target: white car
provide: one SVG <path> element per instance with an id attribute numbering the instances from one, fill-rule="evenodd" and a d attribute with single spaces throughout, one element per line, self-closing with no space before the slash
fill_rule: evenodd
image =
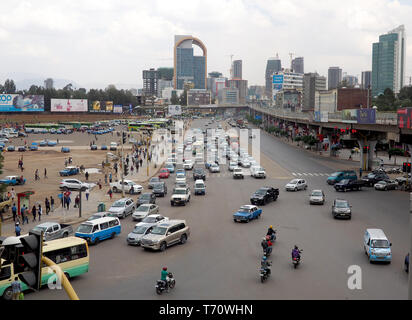
<path id="1" fill-rule="evenodd" d="M 133 200 L 134 199 L 128 198 L 123 198 L 118 200 L 113 203 L 109 210 L 109 212 L 111 216 L 115 216 L 118 218 L 124 218 L 128 215 L 132 214 L 135 211 L 136 205 Z"/>
<path id="2" fill-rule="evenodd" d="M 250 161 L 246 158 L 244 158 L 240 161 L 240 165 L 245 168 L 249 168 L 251 165 Z"/>
<path id="3" fill-rule="evenodd" d="M 292 179 L 285 187 L 286 191 L 291 191 L 306 190 L 307 188 L 307 184 L 305 180 L 303 179 Z"/>
<path id="4" fill-rule="evenodd" d="M 140 222 L 147 223 L 162 223 L 170 220 L 169 219 L 168 217 L 165 217 L 159 214 L 151 214 L 147 216 Z"/>
<path id="5" fill-rule="evenodd" d="M 233 178 L 236 179 L 241 178 L 239 179 L 244 179 L 244 176 L 242 168 L 238 167 L 236 167 L 235 169 L 234 167 L 233 174 Z"/>
<path id="6" fill-rule="evenodd" d="M 257 178 L 266 178 L 266 173 L 263 167 L 259 166 L 252 166 L 250 170 L 251 174 L 252 177 Z"/>
<path id="7" fill-rule="evenodd" d="M 142 186 L 137 184 L 133 181 L 129 180 L 124 180 L 124 191 L 130 193 L 133 185 L 133 193 L 138 193 L 140 194 L 142 192 L 143 188 Z M 118 192 L 122 192 L 122 180 L 110 183 L 110 188 L 111 186 L 112 190 L 114 193 Z"/>
<path id="8" fill-rule="evenodd" d="M 115 142 L 111 142 L 110 145 L 110 150 L 113 151 L 117 150 L 117 143 Z"/>
<path id="9" fill-rule="evenodd" d="M 182 183 L 186 183 L 186 178 L 185 174 L 181 173 L 177 173 L 176 178 L 176 183 L 180 182 Z"/>
<path id="10" fill-rule="evenodd" d="M 212 173 L 216 173 L 220 172 L 220 168 L 218 164 L 214 163 L 209 167 L 209 171 Z"/>
<path id="11" fill-rule="evenodd" d="M 190 159 L 186 159 L 188 160 L 185 160 L 183 164 L 183 168 L 186 170 L 192 170 L 194 165 L 193 161 Z"/>
<path id="12" fill-rule="evenodd" d="M 175 188 L 171 197 L 171 205 L 173 206 L 177 204 L 181 204 L 186 205 L 186 203 L 190 202 L 190 194 L 191 196 L 190 188 Z"/>
<path id="13" fill-rule="evenodd" d="M 233 171 L 234 169 L 238 167 L 238 166 L 237 162 L 233 161 L 230 161 L 229 164 L 228 169 L 229 171 Z"/>
<path id="14" fill-rule="evenodd" d="M 149 204 L 142 204 L 133 212 L 132 216 L 133 220 L 141 220 L 145 218 L 146 218 L 146 216 L 159 213 L 159 206 L 155 204 L 147 203 Z"/>
<path id="15" fill-rule="evenodd" d="M 65 191 L 73 189 L 75 190 L 79 190 L 83 188 L 87 189 L 88 188 L 90 187 L 90 184 L 81 182 L 80 180 L 74 179 L 63 179 L 60 183 L 59 187 L 61 190 L 65 190 Z"/>

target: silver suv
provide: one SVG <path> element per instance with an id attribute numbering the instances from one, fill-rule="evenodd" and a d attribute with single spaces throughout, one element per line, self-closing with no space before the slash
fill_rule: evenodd
<path id="1" fill-rule="evenodd" d="M 178 243 L 184 244 L 190 234 L 190 229 L 187 225 L 185 220 L 169 220 L 169 221 L 157 224 L 158 225 L 154 226 L 150 233 L 146 235 L 141 238 L 141 245 L 144 249 L 148 249 L 164 251 L 167 247 L 172 245 Z"/>
<path id="2" fill-rule="evenodd" d="M 123 198 L 118 200 L 113 203 L 109 210 L 109 215 L 112 216 L 120 218 L 124 218 L 128 215 L 132 214 L 136 208 L 136 204 L 134 203 L 133 199 L 129 198 Z"/>

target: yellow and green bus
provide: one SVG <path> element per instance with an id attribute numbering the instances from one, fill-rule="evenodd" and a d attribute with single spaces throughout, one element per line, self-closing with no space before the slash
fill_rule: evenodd
<path id="1" fill-rule="evenodd" d="M 65 238 L 44 242 L 43 247 L 43 256 L 47 257 L 57 264 L 62 270 L 68 279 L 75 277 L 88 272 L 89 268 L 89 249 L 86 240 L 75 237 L 69 237 Z M 24 271 L 24 266 L 19 265 L 12 257 L 7 257 L 3 254 L 6 259 L 1 258 L 0 281 L 0 297 L 6 300 L 11 300 L 13 295 L 12 293 L 11 284 L 14 280 L 14 278 Z M 50 268 L 43 264 L 42 267 L 42 281 L 41 285 L 47 285 L 50 277 L 55 274 Z M 19 280 L 23 291 L 28 290 L 28 286 Z M 16 256 L 12 252 L 11 256 Z"/>

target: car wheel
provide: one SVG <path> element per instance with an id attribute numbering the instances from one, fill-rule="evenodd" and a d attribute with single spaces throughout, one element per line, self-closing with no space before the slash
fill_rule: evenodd
<path id="1" fill-rule="evenodd" d="M 66 187 L 63 187 L 63 190 L 67 192 L 68 191 L 68 187 L 64 186 Z"/>
<path id="2" fill-rule="evenodd" d="M 161 252 L 165 251 L 167 246 L 166 243 L 167 242 L 163 242 L 160 246 L 160 250 Z"/>
<path id="3" fill-rule="evenodd" d="M 294 191 L 297 191 L 297 188 L 295 186 Z"/>
<path id="4" fill-rule="evenodd" d="M 99 242 L 99 238 L 96 238 L 93 243 L 93 245 L 97 245 Z"/>
<path id="5" fill-rule="evenodd" d="M 12 300 L 13 296 L 13 291 L 11 287 L 8 288 L 4 291 L 3 296 L 2 296 L 4 300 L 8 301 Z"/>
<path id="6" fill-rule="evenodd" d="M 65 272 L 64 275 L 66 276 L 67 280 L 70 280 L 70 276 L 69 273 Z"/>
<path id="7" fill-rule="evenodd" d="M 113 187 L 113 192 L 116 193 L 117 193 L 117 188 L 115 187 Z M 129 192 L 130 194 L 130 191 Z"/>
<path id="8" fill-rule="evenodd" d="M 384 190 L 387 191 L 388 191 L 388 188 L 386 186 Z"/>
<path id="9" fill-rule="evenodd" d="M 186 243 L 187 239 L 187 237 L 184 233 L 184 235 L 182 235 L 180 239 L 180 243 L 182 244 Z"/>

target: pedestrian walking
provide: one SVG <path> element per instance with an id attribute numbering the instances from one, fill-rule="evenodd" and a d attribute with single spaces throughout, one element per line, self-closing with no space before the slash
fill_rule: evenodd
<path id="1" fill-rule="evenodd" d="M 78 194 L 75 198 L 75 201 L 74 208 L 78 208 L 79 206 L 80 199 Z"/>
<path id="2" fill-rule="evenodd" d="M 361 179 L 362 176 L 362 168 L 359 169 L 359 175 Z"/>
<path id="3" fill-rule="evenodd" d="M 109 194 L 111 201 L 112 199 L 112 192 L 111 187 L 107 193 L 108 194 Z"/>
<path id="4" fill-rule="evenodd" d="M 51 210 L 53 213 L 54 209 L 54 199 L 51 195 L 50 200 Z"/>
<path id="5" fill-rule="evenodd" d="M 109 182 L 112 183 L 112 174 L 110 171 L 109 178 Z"/>
<path id="6" fill-rule="evenodd" d="M 44 168 L 44 178 L 47 178 L 47 170 L 48 169 Z"/>
<path id="7" fill-rule="evenodd" d="M 140 159 L 140 167 L 142 167 L 143 161 L 143 159 Z"/>
<path id="8" fill-rule="evenodd" d="M 108 180 L 108 176 L 106 173 L 105 175 L 105 183 L 106 185 Z"/>
<path id="9" fill-rule="evenodd" d="M 38 208 L 37 211 L 39 219 L 39 221 L 41 221 L 42 209 L 41 204 L 38 204 Z"/>
<path id="10" fill-rule="evenodd" d="M 85 194 L 87 202 L 88 201 L 89 195 L 89 188 L 87 188 Z"/>
<path id="11" fill-rule="evenodd" d="M 16 276 L 11 284 L 13 296 L 12 300 L 19 300 L 19 297 L 22 290 L 22 288 L 17 276 Z"/>
<path id="12" fill-rule="evenodd" d="M 98 182 L 99 190 L 103 189 L 102 188 L 101 180 L 100 178 Z"/>
<path id="13" fill-rule="evenodd" d="M 20 228 L 19 222 L 16 222 L 15 227 L 15 231 L 16 237 L 20 236 L 21 230 L 21 226 Z"/>
<path id="14" fill-rule="evenodd" d="M 66 168 L 68 164 L 68 160 L 66 159 L 65 159 L 65 166 Z"/>
<path id="15" fill-rule="evenodd" d="M 37 221 L 36 220 L 36 208 L 34 204 L 32 208 L 33 222 Z"/>
<path id="16" fill-rule="evenodd" d="M 22 223 L 24 226 L 25 221 L 28 225 L 28 218 L 26 214 L 26 208 L 25 203 L 21 209 L 20 208 L 20 212 L 22 219 Z"/>
<path id="17" fill-rule="evenodd" d="M 39 180 L 40 179 L 38 169 L 36 169 L 35 172 L 35 180 Z"/>
<path id="18" fill-rule="evenodd" d="M 13 221 L 15 222 L 17 217 L 17 208 L 14 202 L 12 208 Z"/>
<path id="19" fill-rule="evenodd" d="M 46 215 L 48 215 L 50 211 L 50 203 L 47 197 L 46 196 L 45 201 Z"/>
<path id="20" fill-rule="evenodd" d="M 67 211 L 68 209 L 69 211 L 71 200 L 70 195 L 67 195 L 66 200 Z"/>
<path id="21" fill-rule="evenodd" d="M 86 171 L 85 175 L 86 181 L 88 181 L 89 175 L 90 174 Z"/>

